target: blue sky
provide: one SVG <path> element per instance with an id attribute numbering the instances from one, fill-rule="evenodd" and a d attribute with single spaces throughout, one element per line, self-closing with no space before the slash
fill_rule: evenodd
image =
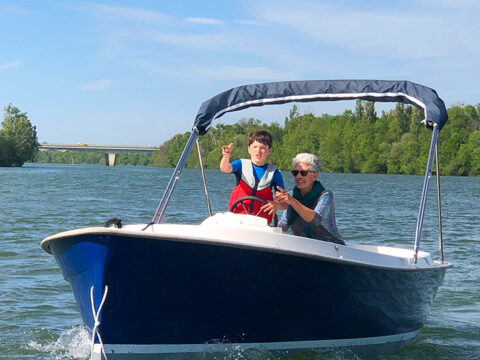
<path id="1" fill-rule="evenodd" d="M 0 6 L 0 105 L 4 107 L 11 103 L 27 114 L 37 129 L 39 141 L 70 143 L 159 145 L 175 134 L 190 130 L 200 104 L 218 93 L 238 85 L 270 81 L 316 79 L 371 79 L 410 80 L 436 89 L 447 105 L 462 103 L 475 105 L 480 102 L 480 2 L 473 0 L 364 1 L 342 0 L 336 1 L 230 0 L 208 1 L 73 1 L 1 0 Z M 243 117 L 255 117 L 265 121 L 283 121 L 291 105 L 283 105 L 228 114 L 220 121 L 232 124 Z M 355 105 L 350 102 L 299 104 L 300 112 L 339 113 Z"/>

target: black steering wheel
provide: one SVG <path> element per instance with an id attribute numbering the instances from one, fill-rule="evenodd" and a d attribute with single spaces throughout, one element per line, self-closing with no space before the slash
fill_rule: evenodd
<path id="1" fill-rule="evenodd" d="M 255 216 L 259 216 L 261 210 L 255 214 L 253 212 L 253 203 L 256 201 L 260 202 L 262 205 L 268 203 L 265 200 L 256 196 L 251 195 L 249 196 L 245 196 L 238 199 L 233 202 L 229 210 L 231 213 L 235 209 L 238 204 L 240 203 L 247 214 L 250 214 Z M 276 212 L 273 218 L 273 227 L 277 227 L 278 223 L 278 218 Z M 244 203 L 246 201 L 250 201 L 250 204 L 247 209 Z"/>

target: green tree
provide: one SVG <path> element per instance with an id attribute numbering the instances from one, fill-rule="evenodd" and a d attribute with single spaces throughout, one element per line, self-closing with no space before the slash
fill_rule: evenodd
<path id="1" fill-rule="evenodd" d="M 369 121 L 371 123 L 375 123 L 377 119 L 377 114 L 375 110 L 375 103 L 371 101 L 366 101 L 365 104 L 365 111 L 366 117 Z"/>
<path id="2" fill-rule="evenodd" d="M 351 122 L 351 116 L 343 114 L 345 115 L 327 116 L 328 125 L 329 125 L 325 133 L 324 138 L 321 144 L 321 150 L 320 154 L 322 163 L 322 167 L 325 171 L 338 172 L 342 172 L 343 170 L 345 161 L 343 152 L 343 134 L 346 123 Z"/>
<path id="3" fill-rule="evenodd" d="M 247 149 L 247 135 L 250 131 L 262 128 L 270 131 L 274 137 L 273 151 L 268 160 L 284 170 L 290 168 L 292 159 L 298 152 L 311 152 L 321 159 L 324 171 L 345 172 L 407 174 L 424 174 L 432 133 L 426 130 L 423 123 L 424 111 L 410 105 L 398 104 L 395 109 L 377 115 L 372 102 L 357 100 L 355 111 L 347 110 L 341 115 L 327 115 L 299 114 L 295 105 L 290 111 L 282 127 L 278 123 L 266 124 L 257 119 L 242 119 L 232 125 L 218 124 L 210 129 L 208 134 L 199 138 L 202 151 L 202 159 L 206 167 L 217 168 L 221 157 L 221 146 L 233 142 L 235 145 L 233 159 L 248 158 Z M 449 121 L 439 134 L 440 171 L 442 175 L 480 175 L 480 104 L 473 106 L 456 105 L 448 109 Z M 189 134 L 178 134 L 163 144 L 153 158 L 156 166 L 175 166 Z M 194 149 L 186 166 L 199 167 L 197 153 Z"/>
<path id="4" fill-rule="evenodd" d="M 4 137 L 0 135 L 0 166 L 10 166 L 14 161 L 14 155 L 13 144 Z"/>
<path id="5" fill-rule="evenodd" d="M 13 157 L 10 166 L 22 166 L 27 161 L 33 161 L 38 151 L 38 142 L 36 130 L 36 127 L 32 125 L 28 118 L 26 113 L 22 113 L 19 109 L 9 104 L 5 109 L 4 117 L 2 123 L 2 128 L 0 131 L 0 135 L 6 139 L 13 147 Z"/>
<path id="6" fill-rule="evenodd" d="M 401 133 L 402 134 L 406 133 L 409 129 L 410 121 L 409 115 L 410 111 L 407 110 L 409 107 L 402 103 L 397 103 L 396 106 L 395 113 L 400 127 Z"/>
<path id="7" fill-rule="evenodd" d="M 365 109 L 363 103 L 363 101 L 357 98 L 356 103 L 354 115 L 354 120 L 358 122 L 359 121 L 363 119 L 365 115 Z"/>
<path id="8" fill-rule="evenodd" d="M 469 136 L 469 140 L 467 144 L 467 150 L 470 154 L 470 162 L 469 166 L 468 175 L 473 176 L 480 176 L 480 131 L 475 131 Z"/>
<path id="9" fill-rule="evenodd" d="M 424 129 L 425 125 L 422 123 L 422 119 L 423 121 L 425 117 L 423 110 L 420 109 L 416 107 L 412 107 L 411 115 L 410 120 L 410 125 L 409 132 L 413 134 L 416 138 L 418 141 L 419 136 Z"/>

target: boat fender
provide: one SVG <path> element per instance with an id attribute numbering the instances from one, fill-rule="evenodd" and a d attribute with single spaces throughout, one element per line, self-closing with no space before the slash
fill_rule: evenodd
<path id="1" fill-rule="evenodd" d="M 122 226 L 121 219 L 116 218 L 112 218 L 108 220 L 107 220 L 105 224 L 105 227 L 111 227 L 118 228 L 122 228 Z"/>

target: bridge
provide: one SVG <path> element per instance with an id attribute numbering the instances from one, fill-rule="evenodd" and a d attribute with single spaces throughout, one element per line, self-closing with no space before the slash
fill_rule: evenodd
<path id="1" fill-rule="evenodd" d="M 116 155 L 126 153 L 145 153 L 150 155 L 160 147 L 152 146 L 121 145 L 92 145 L 79 142 L 76 144 L 63 144 L 45 143 L 46 142 L 39 144 L 39 151 L 81 151 L 100 152 L 105 154 L 105 161 L 107 166 L 114 166 L 116 163 Z"/>

